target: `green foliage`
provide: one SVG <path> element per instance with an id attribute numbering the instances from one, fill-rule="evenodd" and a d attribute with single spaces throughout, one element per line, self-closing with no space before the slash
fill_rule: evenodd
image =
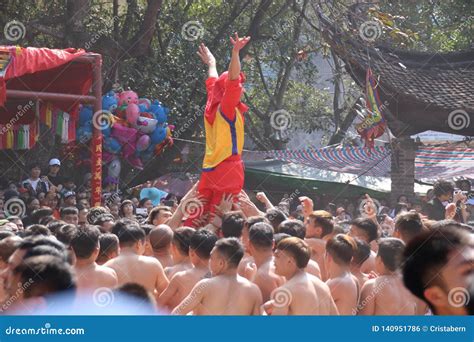
<path id="1" fill-rule="evenodd" d="M 470 0 L 407 1 L 401 0 L 396 0 L 392 1 L 381 1 L 381 10 L 402 18 L 396 22 L 403 31 L 416 32 L 420 38 L 416 40 L 414 48 L 425 51 L 444 52 L 457 51 L 467 49 L 473 46 L 474 32 L 474 3 Z"/>

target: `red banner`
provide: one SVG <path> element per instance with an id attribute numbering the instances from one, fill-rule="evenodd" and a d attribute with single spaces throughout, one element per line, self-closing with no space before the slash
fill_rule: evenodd
<path id="1" fill-rule="evenodd" d="M 101 198 L 102 186 L 101 182 L 102 178 L 102 135 L 100 130 L 94 129 L 94 135 L 91 141 L 91 147 L 92 175 L 92 186 L 91 207 L 101 206 Z"/>

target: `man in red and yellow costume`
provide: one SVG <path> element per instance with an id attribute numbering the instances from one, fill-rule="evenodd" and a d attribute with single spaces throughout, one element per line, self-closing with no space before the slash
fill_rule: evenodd
<path id="1" fill-rule="evenodd" d="M 204 116 L 206 140 L 206 149 L 204 158 L 201 178 L 198 187 L 198 194 L 204 205 L 202 212 L 206 215 L 215 211 L 215 206 L 220 203 L 224 195 L 238 195 L 243 187 L 244 179 L 244 170 L 241 156 L 244 143 L 244 114 L 249 108 L 240 100 L 243 93 L 243 84 L 245 80 L 245 76 L 241 71 L 239 52 L 249 41 L 250 37 L 239 38 L 236 32 L 234 38 L 230 38 L 233 46 L 231 60 L 228 71 L 218 75 L 215 58 L 204 44 L 200 45 L 198 54 L 202 60 L 208 67 L 208 79 L 206 80 L 207 100 Z"/>

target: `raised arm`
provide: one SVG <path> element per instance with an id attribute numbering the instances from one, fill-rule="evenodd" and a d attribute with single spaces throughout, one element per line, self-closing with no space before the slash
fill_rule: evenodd
<path id="1" fill-rule="evenodd" d="M 208 67 L 208 76 L 211 78 L 217 78 L 218 74 L 216 66 L 216 62 L 215 58 L 208 48 L 202 43 L 201 43 L 198 49 L 197 53 L 205 65 L 206 64 Z"/>
<path id="2" fill-rule="evenodd" d="M 178 290 L 177 280 L 176 275 L 171 279 L 171 280 L 169 284 L 165 290 L 161 293 L 157 301 L 158 305 L 162 307 L 166 307 L 171 310 L 174 308 L 169 306 L 172 298 L 177 294 Z"/>
<path id="3" fill-rule="evenodd" d="M 196 197 L 197 193 L 198 181 L 188 192 L 182 199 L 177 207 L 168 223 L 168 224 L 172 230 L 174 230 L 181 226 L 182 221 L 184 217 L 185 207 L 188 201 Z"/>
<path id="4" fill-rule="evenodd" d="M 234 38 L 230 38 L 233 47 L 231 56 L 231 60 L 228 71 L 228 76 L 223 97 L 221 104 L 221 108 L 224 114 L 231 120 L 233 120 L 235 116 L 235 108 L 240 102 L 243 87 L 241 81 L 239 80 L 241 71 L 240 57 L 239 54 L 240 50 L 250 41 L 250 37 L 239 38 L 238 34 L 235 32 Z"/>
<path id="5" fill-rule="evenodd" d="M 230 39 L 233 46 L 231 60 L 228 72 L 230 80 L 237 80 L 240 74 L 241 68 L 239 53 L 242 48 L 250 41 L 250 37 L 239 38 L 237 31 L 234 35 L 234 38 L 231 37 Z"/>

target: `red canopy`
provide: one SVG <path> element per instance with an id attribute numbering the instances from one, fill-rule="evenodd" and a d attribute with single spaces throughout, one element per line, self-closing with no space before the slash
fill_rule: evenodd
<path id="1" fill-rule="evenodd" d="M 67 94 L 82 95 L 87 95 L 91 87 L 93 78 L 93 70 L 91 63 L 71 63 L 72 60 L 86 53 L 84 50 L 70 48 L 62 50 L 58 49 L 39 48 L 29 47 L 25 48 L 12 46 L 0 46 L 0 106 L 4 107 L 6 99 L 6 90 L 17 90 Z M 79 102 L 75 100 L 51 100 L 51 104 L 75 117 L 77 114 Z M 8 122 L 15 113 L 4 108 L 0 108 L 0 122 Z"/>
<path id="2" fill-rule="evenodd" d="M 101 97 L 102 85 L 101 68 L 102 60 L 100 54 L 87 54 L 84 50 L 71 48 L 63 50 L 31 47 L 25 48 L 10 46 L 0 46 L 0 118 L 4 123 L 0 122 L 2 137 L 0 141 L 0 148 L 12 149 L 15 145 L 22 149 L 26 149 L 33 145 L 37 139 L 39 131 L 39 122 L 32 113 L 33 100 L 47 101 L 40 104 L 35 110 L 40 112 L 40 120 L 50 127 L 56 127 L 56 135 L 60 130 L 62 141 L 69 142 L 75 135 L 75 121 L 80 103 L 93 104 L 94 113 L 101 110 Z M 91 146 L 92 158 L 91 170 L 93 174 L 92 184 L 93 194 L 91 201 L 92 206 L 100 205 L 101 193 L 102 163 L 102 135 L 100 130 L 94 127 Z M 31 124 L 25 119 L 31 115 Z M 21 105 L 21 99 L 29 100 Z M 88 94 L 92 86 L 92 96 Z M 7 102 L 7 92 L 9 97 Z M 55 120 L 53 125 L 53 115 Z"/>

